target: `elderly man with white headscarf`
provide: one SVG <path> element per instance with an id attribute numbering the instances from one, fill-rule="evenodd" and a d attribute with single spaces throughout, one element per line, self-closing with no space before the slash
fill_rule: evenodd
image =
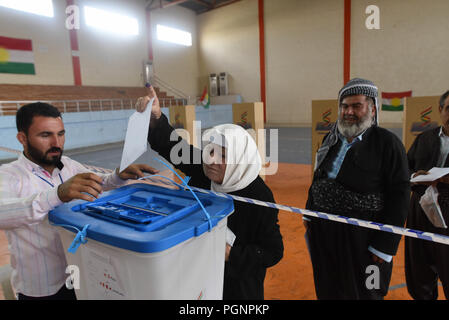
<path id="1" fill-rule="evenodd" d="M 148 140 L 152 148 L 186 175 L 191 177 L 189 185 L 197 187 L 264 201 L 275 202 L 271 191 L 259 175 L 261 168 L 261 158 L 254 140 L 242 127 L 231 124 L 220 125 L 209 130 L 203 135 L 203 139 L 206 143 L 202 151 L 190 145 L 176 134 L 165 116 L 161 112 L 158 99 L 153 88 L 148 87 L 148 96 L 140 98 L 137 104 L 137 109 L 142 112 L 151 98 L 156 98 L 153 103 Z M 267 268 L 276 265 L 283 257 L 283 243 L 278 222 L 278 210 L 236 201 L 234 205 L 235 210 L 228 220 L 228 231 L 234 237 L 228 237 L 226 247 L 223 299 L 227 300 L 234 299 L 264 299 L 264 281 Z M 170 154 L 177 151 L 188 150 L 188 156 L 182 155 L 183 161 L 178 164 L 173 163 Z"/>

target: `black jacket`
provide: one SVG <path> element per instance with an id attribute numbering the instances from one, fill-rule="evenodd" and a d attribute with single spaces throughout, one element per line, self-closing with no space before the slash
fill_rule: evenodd
<path id="1" fill-rule="evenodd" d="M 267 268 L 272 266 L 279 262 L 283 255 L 283 242 L 278 223 L 278 210 L 237 201 L 234 201 L 234 213 L 228 218 L 228 226 L 236 236 L 236 240 L 231 250 L 229 260 L 225 265 L 224 288 L 223 299 L 264 299 L 264 280 Z M 169 124 L 164 114 L 149 131 L 148 141 L 153 149 L 170 162 L 170 153 L 173 147 L 178 148 L 173 150 L 181 152 L 181 150 L 188 152 L 187 160 L 191 161 L 187 164 L 181 163 L 173 166 L 191 178 L 189 185 L 209 190 L 211 186 L 211 180 L 204 175 L 202 163 L 192 164 L 194 159 L 202 161 L 201 150 L 189 145 L 177 135 Z M 275 202 L 272 193 L 261 178 L 257 177 L 250 185 L 243 189 L 229 194 L 270 202 Z M 170 136 L 173 132 L 175 139 L 170 140 Z"/>
<path id="2" fill-rule="evenodd" d="M 336 179 L 345 188 L 361 193 L 382 193 L 384 197 L 384 208 L 382 212 L 372 217 L 367 217 L 363 212 L 353 217 L 367 220 L 371 219 L 378 223 L 400 226 L 404 226 L 408 211 L 410 192 L 409 173 L 406 154 L 402 142 L 391 132 L 377 126 L 372 126 L 363 134 L 362 141 L 358 141 L 348 150 Z M 368 245 L 384 253 L 395 256 L 401 236 L 390 233 L 378 231 L 369 231 Z M 326 177 L 325 162 L 314 172 L 314 181 Z M 313 209 L 313 200 L 309 198 L 307 204 L 307 209 Z M 332 146 L 327 157 L 335 151 L 340 144 Z"/>
<path id="3" fill-rule="evenodd" d="M 440 140 L 439 133 L 442 127 L 438 127 L 434 129 L 428 130 L 418 135 L 407 153 L 410 175 L 419 170 L 424 170 L 428 171 L 437 165 L 440 153 Z M 427 186 L 423 185 L 412 185 L 412 191 L 417 193 L 420 197 L 424 194 Z M 447 188 L 447 185 L 441 183 L 437 185 L 438 189 Z M 449 167 L 449 157 L 448 157 L 443 167 Z"/>

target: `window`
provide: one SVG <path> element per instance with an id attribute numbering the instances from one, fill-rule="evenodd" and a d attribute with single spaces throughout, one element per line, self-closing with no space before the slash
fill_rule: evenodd
<path id="1" fill-rule="evenodd" d="M 6 7 L 12 9 L 31 13 L 48 17 L 54 17 L 54 12 L 53 7 L 52 0 L 0 0 L 0 6 Z"/>
<path id="2" fill-rule="evenodd" d="M 133 18 L 123 15 L 108 11 L 102 10 L 87 6 L 85 6 L 84 10 L 86 22 L 87 25 L 93 27 L 109 32 L 117 34 L 130 35 L 138 35 L 138 23 L 137 19 Z"/>
<path id="3" fill-rule="evenodd" d="M 164 26 L 158 24 L 157 27 L 157 39 L 159 40 L 186 46 L 192 46 L 192 38 L 191 33 L 177 29 Z"/>

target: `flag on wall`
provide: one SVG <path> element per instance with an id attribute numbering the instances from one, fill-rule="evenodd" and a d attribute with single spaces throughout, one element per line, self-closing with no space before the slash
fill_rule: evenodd
<path id="1" fill-rule="evenodd" d="M 404 103 L 404 98 L 413 96 L 412 95 L 412 91 L 408 91 L 404 92 L 382 92 L 382 110 L 385 111 L 403 111 Z"/>
<path id="2" fill-rule="evenodd" d="M 35 74 L 34 59 L 32 44 L 32 40 L 21 39 L 5 37 L 0 36 L 0 73 L 28 74 Z"/>
<path id="3" fill-rule="evenodd" d="M 200 99 L 200 101 L 204 108 L 209 108 L 210 104 L 210 97 L 207 90 L 207 85 L 204 89 L 203 93 Z"/>

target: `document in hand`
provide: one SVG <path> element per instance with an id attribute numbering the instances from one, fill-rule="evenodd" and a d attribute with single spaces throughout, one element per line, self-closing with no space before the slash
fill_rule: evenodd
<path id="1" fill-rule="evenodd" d="M 421 175 L 411 179 L 410 182 L 431 182 L 437 180 L 442 177 L 448 174 L 449 174 L 449 168 L 439 168 L 435 167 L 431 169 L 430 169 L 428 175 Z"/>
<path id="2" fill-rule="evenodd" d="M 434 186 L 429 186 L 426 190 L 424 195 L 421 198 L 419 202 L 424 212 L 433 225 L 438 228 L 442 228 L 446 229 L 447 227 L 440 207 L 438 201 L 438 189 Z"/>
<path id="3" fill-rule="evenodd" d="M 147 151 L 147 146 L 148 144 L 147 139 L 152 107 L 154 98 L 149 101 L 144 112 L 136 112 L 131 115 L 129 119 L 128 124 L 124 146 L 122 154 L 121 162 L 120 167 L 120 173 L 125 169 L 141 156 L 141 155 Z"/>

